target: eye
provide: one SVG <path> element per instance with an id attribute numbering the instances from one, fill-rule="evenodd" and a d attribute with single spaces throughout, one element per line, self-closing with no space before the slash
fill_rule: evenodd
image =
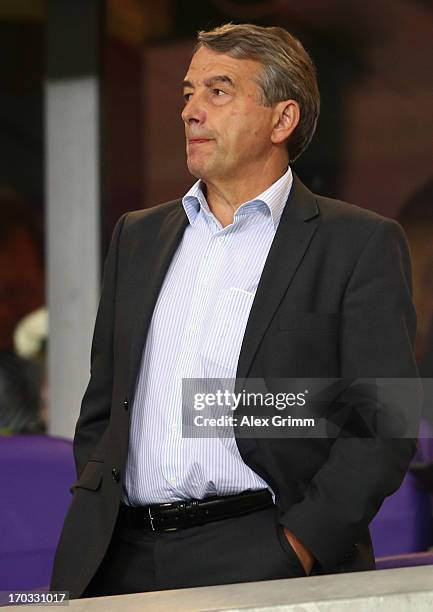
<path id="1" fill-rule="evenodd" d="M 212 92 L 215 96 L 220 97 L 220 96 L 225 94 L 226 93 L 222 90 L 218 88 L 214 88 L 213 87 Z"/>
<path id="2" fill-rule="evenodd" d="M 183 95 L 185 102 L 188 102 L 190 98 L 191 95 L 192 97 L 192 92 L 187 92 L 189 93 L 184 93 Z"/>

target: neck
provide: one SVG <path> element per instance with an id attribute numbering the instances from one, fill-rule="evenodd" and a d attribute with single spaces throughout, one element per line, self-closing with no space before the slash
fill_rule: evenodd
<path id="1" fill-rule="evenodd" d="M 239 176 L 212 180 L 203 180 L 206 190 L 206 198 L 210 209 L 214 215 L 224 227 L 232 223 L 235 212 L 241 204 L 253 199 L 268 188 L 280 178 L 287 170 L 287 160 L 267 172 L 256 169 L 244 174 L 240 180 Z"/>

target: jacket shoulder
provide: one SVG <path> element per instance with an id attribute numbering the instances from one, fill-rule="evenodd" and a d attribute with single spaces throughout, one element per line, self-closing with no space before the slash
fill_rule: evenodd
<path id="1" fill-rule="evenodd" d="M 352 221 L 364 223 L 370 225 L 380 224 L 388 219 L 380 214 L 352 203 L 315 194 L 320 213 L 324 220 L 330 222 L 348 222 Z"/>
<path id="2" fill-rule="evenodd" d="M 323 227 L 331 231 L 348 234 L 354 236 L 367 237 L 374 233 L 378 228 L 404 237 L 404 231 L 397 221 L 382 215 L 374 211 L 347 202 L 318 195 L 315 195 Z"/>
<path id="3" fill-rule="evenodd" d="M 157 224 L 161 222 L 170 214 L 174 212 L 179 212 L 182 208 L 182 199 L 181 198 L 170 201 L 148 208 L 128 212 L 125 216 L 125 229 L 132 228 L 136 226 L 140 226 L 144 223 L 155 223 Z"/>

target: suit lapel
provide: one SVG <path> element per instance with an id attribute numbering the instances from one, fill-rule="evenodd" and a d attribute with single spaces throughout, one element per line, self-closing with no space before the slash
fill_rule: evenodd
<path id="1" fill-rule="evenodd" d="M 142 257 L 139 257 L 135 267 L 138 271 L 136 285 L 138 292 L 133 296 L 137 303 L 141 305 L 133 327 L 130 360 L 131 365 L 129 390 L 132 397 L 140 363 L 142 353 L 153 311 L 165 276 L 175 252 L 180 242 L 187 224 L 188 220 L 180 200 L 179 205 L 172 209 L 165 218 L 158 233 L 154 237 L 152 241 L 152 253 L 149 266 L 142 266 Z"/>
<path id="2" fill-rule="evenodd" d="M 315 196 L 303 184 L 294 174 L 293 184 L 261 276 L 250 313 L 239 358 L 237 372 L 238 385 L 242 385 L 242 380 L 246 377 L 256 352 L 270 322 L 293 278 L 299 266 L 317 227 L 318 217 L 318 208 Z"/>

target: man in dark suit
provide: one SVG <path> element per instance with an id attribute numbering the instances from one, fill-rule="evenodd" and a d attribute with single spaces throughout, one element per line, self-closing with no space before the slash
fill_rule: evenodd
<path id="1" fill-rule="evenodd" d="M 399 487 L 415 447 L 405 426 L 391 429 L 403 416 L 388 405 L 385 410 L 370 384 L 356 383 L 362 378 L 409 378 L 417 376 L 412 349 L 416 319 L 411 299 L 410 262 L 405 238 L 399 224 L 357 207 L 312 194 L 291 171 L 289 165 L 307 146 L 314 132 L 320 104 L 314 66 L 300 43 L 283 29 L 229 24 L 201 34 L 184 82 L 186 147 L 189 171 L 199 180 L 183 199 L 122 216 L 115 229 L 107 260 L 92 349 L 90 381 L 84 397 L 74 442 L 78 476 L 56 556 L 52 588 L 69 590 L 74 597 L 240 582 L 374 568 L 368 525 L 385 498 Z M 235 378 L 237 391 L 246 380 L 333 379 L 321 415 L 340 426 L 339 435 L 283 437 L 240 434 L 237 425 L 227 438 L 182 438 L 182 379 Z M 379 419 L 386 424 L 380 432 L 371 424 Z M 418 407 L 414 398 L 411 417 L 416 420 Z"/>

